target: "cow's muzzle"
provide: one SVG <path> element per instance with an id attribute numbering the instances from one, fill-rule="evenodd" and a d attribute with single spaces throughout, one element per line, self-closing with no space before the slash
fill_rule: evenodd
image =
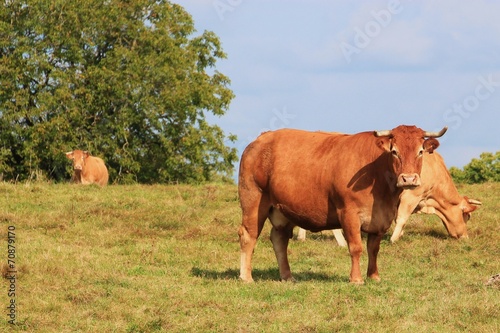
<path id="1" fill-rule="evenodd" d="M 400 174 L 398 177 L 397 183 L 397 187 L 407 188 L 410 187 L 416 187 L 421 185 L 420 177 L 418 174 L 414 173 L 409 173 L 411 174 Z"/>
<path id="2" fill-rule="evenodd" d="M 81 171 L 83 169 L 81 165 L 75 165 L 74 168 L 74 170 L 78 170 Z"/>

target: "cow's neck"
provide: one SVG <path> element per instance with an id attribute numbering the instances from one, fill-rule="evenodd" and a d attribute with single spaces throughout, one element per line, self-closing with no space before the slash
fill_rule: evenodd
<path id="1" fill-rule="evenodd" d="M 450 186 L 443 186 L 443 189 L 436 189 L 431 196 L 432 200 L 429 201 L 434 208 L 436 210 L 448 220 L 453 220 L 457 218 L 456 216 L 459 215 L 461 216 L 461 211 L 460 207 L 463 197 L 459 195 L 456 189 L 453 184 Z"/>
<path id="2" fill-rule="evenodd" d="M 399 197 L 403 191 L 403 188 L 397 187 L 397 180 L 398 176 L 394 170 L 392 170 L 392 158 L 390 153 L 379 153 L 380 156 L 374 162 L 377 166 L 374 170 L 386 170 L 382 173 L 379 171 L 377 171 L 375 176 L 380 185 L 381 189 L 386 189 L 382 191 L 390 195 L 396 195 L 395 199 Z M 378 153 L 375 150 L 374 154 Z M 399 199 L 395 200 L 398 201 Z"/>
<path id="3" fill-rule="evenodd" d="M 81 182 L 82 178 L 82 170 L 75 170 L 74 173 L 74 180 L 79 183 Z"/>
<path id="4" fill-rule="evenodd" d="M 463 198 L 458 192 L 448 171 L 445 167 L 441 166 L 442 170 L 438 173 L 445 175 L 445 179 L 440 180 L 432 192 L 431 196 L 437 204 L 435 208 L 443 212 L 451 206 L 455 206 L 460 204 Z"/>

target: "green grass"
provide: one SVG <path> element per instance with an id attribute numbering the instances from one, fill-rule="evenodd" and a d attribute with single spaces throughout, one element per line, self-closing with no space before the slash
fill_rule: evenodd
<path id="1" fill-rule="evenodd" d="M 413 215 L 400 242 L 392 245 L 387 234 L 382 243 L 379 257 L 380 283 L 369 281 L 362 286 L 348 284 L 350 261 L 347 249 L 338 247 L 329 232 L 309 235 L 306 242 L 290 241 L 289 258 L 297 283 L 280 283 L 276 261 L 269 238 L 269 222 L 265 227 L 255 251 L 253 263 L 255 284 L 239 282 L 239 246 L 237 232 L 241 217 L 236 185 L 175 186 L 143 185 L 97 187 L 62 184 L 42 184 L 16 185 L 1 183 L 0 188 L 0 266 L 4 275 L 7 270 L 7 227 L 16 227 L 16 264 L 18 272 L 16 286 L 17 317 L 15 326 L 8 324 L 7 310 L 9 281 L 3 278 L 0 287 L 0 331 L 39 332 L 424 332 L 500 332 L 500 288 L 484 285 L 490 276 L 500 272 L 500 184 L 469 185 L 458 188 L 461 193 L 482 200 L 483 206 L 474 214 L 468 226 L 470 239 L 463 241 L 449 239 L 443 226 L 435 216 Z M 362 258 L 362 269 L 366 271 L 367 257 L 365 252 Z"/>

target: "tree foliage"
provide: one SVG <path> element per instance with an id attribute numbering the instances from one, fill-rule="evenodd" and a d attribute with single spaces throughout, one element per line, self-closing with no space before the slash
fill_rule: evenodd
<path id="1" fill-rule="evenodd" d="M 0 170 L 6 178 L 25 178 L 35 171 L 42 171 L 49 177 L 57 180 L 68 179 L 68 163 L 64 156 L 65 151 L 83 149 L 103 158 L 108 166 L 111 178 L 117 181 L 161 182 L 178 181 L 185 182 L 210 180 L 216 177 L 230 177 L 237 151 L 224 143 L 236 140 L 234 135 L 226 136 L 218 126 L 209 124 L 206 119 L 207 112 L 221 117 L 226 111 L 233 96 L 227 77 L 215 69 L 216 60 L 226 58 L 216 34 L 206 31 L 196 37 L 192 17 L 181 7 L 164 0 L 9 0 L 4 3 L 0 13 Z"/>
<path id="2" fill-rule="evenodd" d="M 464 166 L 463 170 L 455 167 L 450 168 L 450 172 L 455 182 L 473 184 L 473 183 L 496 182 L 500 182 L 500 150 L 494 154 L 487 152 L 481 154 L 479 159 L 473 158 L 470 163 Z"/>

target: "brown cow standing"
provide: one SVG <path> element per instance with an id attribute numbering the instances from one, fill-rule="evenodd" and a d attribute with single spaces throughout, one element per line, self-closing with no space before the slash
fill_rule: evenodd
<path id="1" fill-rule="evenodd" d="M 108 179 L 108 171 L 102 159 L 98 157 L 91 156 L 88 151 L 77 150 L 66 153 L 67 158 L 73 160 L 73 166 L 74 172 L 73 179 L 76 183 L 87 184 L 91 184 L 95 183 L 101 186 L 107 185 Z"/>
<path id="2" fill-rule="evenodd" d="M 272 224 L 271 237 L 282 280 L 293 280 L 287 256 L 288 242 L 294 226 L 314 231 L 342 228 L 347 240 L 351 257 L 350 282 L 363 283 L 359 262 L 362 251 L 361 231 L 367 232 L 368 277 L 380 280 L 376 261 L 381 239 L 396 216 L 399 197 L 403 189 L 420 185 L 420 174 L 424 151 L 431 152 L 440 145 L 435 138 L 445 134 L 446 128 L 438 133 L 430 133 L 413 126 L 400 126 L 390 131 L 365 132 L 352 135 L 300 131 L 287 129 L 263 133 L 245 149 L 241 159 L 239 177 L 239 194 L 242 211 L 242 223 L 238 232 L 240 240 L 241 254 L 240 278 L 245 281 L 252 282 L 251 261 L 253 251 L 265 221 L 269 217 Z M 466 236 L 466 225 L 462 224 L 450 226 L 457 237 Z"/>

